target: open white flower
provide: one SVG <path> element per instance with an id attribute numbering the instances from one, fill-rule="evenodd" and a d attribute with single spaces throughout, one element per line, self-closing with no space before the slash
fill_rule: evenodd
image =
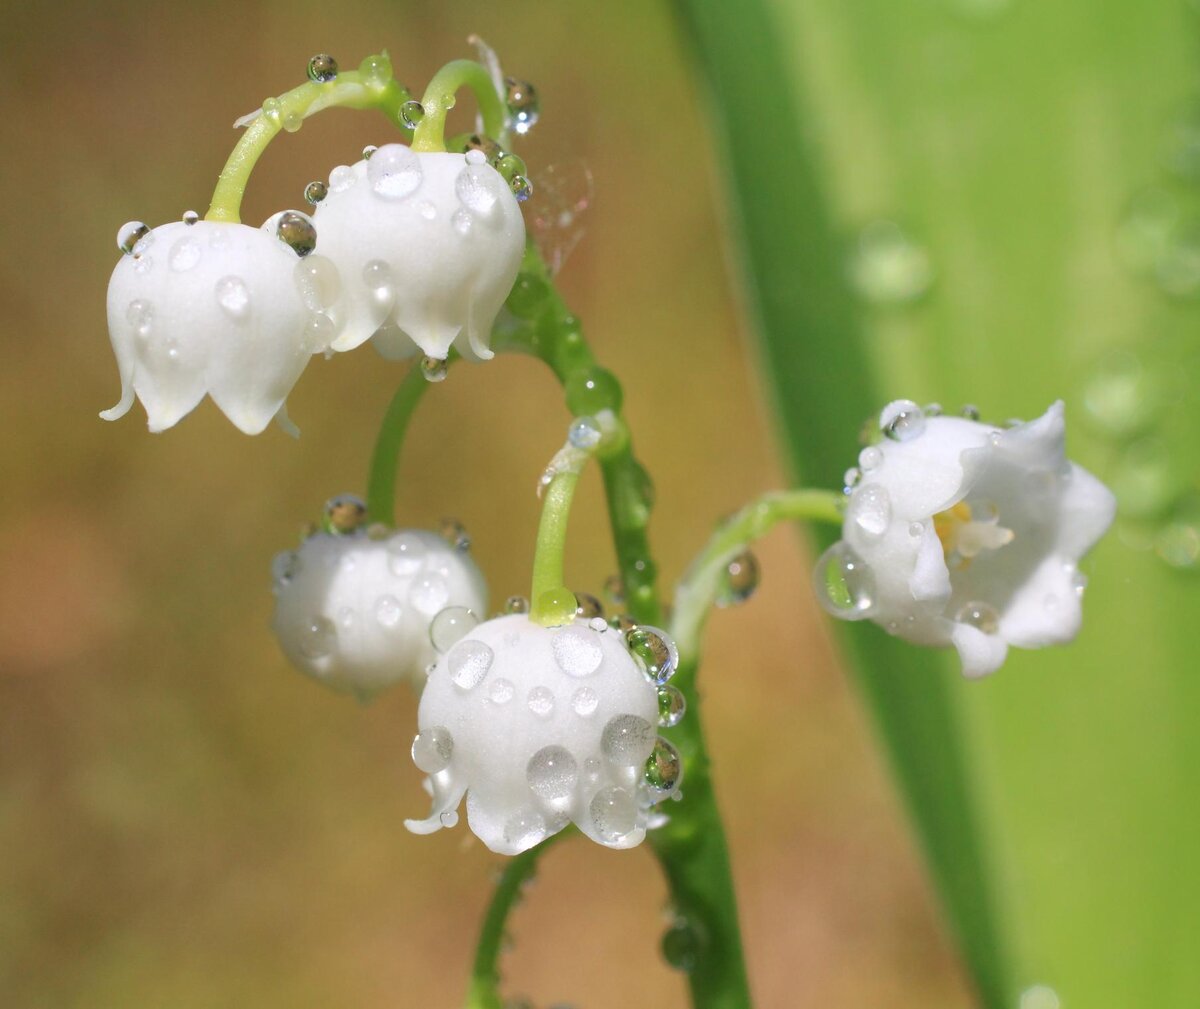
<path id="1" fill-rule="evenodd" d="M 193 217 L 150 230 L 134 221 L 122 229 L 118 242 L 126 252 L 110 279 L 107 304 L 110 335 L 122 382 L 121 402 L 100 415 L 112 421 L 128 412 L 136 395 L 147 411 L 149 428 L 156 433 L 171 427 L 208 395 L 243 433 L 259 434 L 282 409 L 287 396 L 314 352 L 324 349 L 331 334 L 329 320 L 315 317 L 307 308 L 298 281 L 298 253 L 270 232 L 235 223 L 202 221 Z M 304 215 L 294 214 L 295 224 L 312 229 Z"/>
<path id="2" fill-rule="evenodd" d="M 314 213 L 323 253 L 337 265 L 343 280 L 343 299 L 329 311 L 340 328 L 332 349 L 351 350 L 374 336 L 377 348 L 387 357 L 402 357 L 419 351 L 435 359 L 444 359 L 453 344 L 467 358 L 483 360 L 494 356 L 489 348 L 491 327 L 516 278 L 524 250 L 525 227 L 518 203 L 508 184 L 478 150 L 466 154 L 418 152 L 398 143 L 378 147 L 367 160 L 332 170 L 328 194 Z"/>
<path id="3" fill-rule="evenodd" d="M 912 401 L 896 401 L 882 412 L 883 442 L 863 450 L 840 541 L 821 556 L 815 578 L 818 598 L 829 612 L 846 619 L 869 619 L 908 641 L 924 645 L 957 647 L 966 676 L 981 676 L 999 669 L 1010 645 L 1029 649 L 1068 642 L 1079 632 L 1084 579 L 1076 564 L 1110 526 L 1115 513 L 1115 497 L 1100 481 L 1065 457 L 1063 404 L 1057 401 L 1039 419 L 1003 430 L 973 420 L 926 415 Z"/>
<path id="4" fill-rule="evenodd" d="M 657 815 L 652 804 L 676 791 L 681 773 L 678 752 L 655 732 L 659 721 L 659 685 L 674 671 L 674 648 L 660 631 L 642 627 L 623 634 L 598 617 L 552 628 L 542 627 L 524 615 L 508 615 L 481 624 L 454 645 L 431 672 L 421 700 L 412 759 L 427 775 L 434 806 L 428 819 L 405 821 L 411 831 L 424 834 L 458 822 L 456 810 L 465 793 L 469 827 L 492 851 L 511 855 L 526 850 L 573 821 L 592 839 L 611 848 L 627 848 L 639 844 Z M 674 724 L 675 716 L 667 714 L 661 724 Z"/>
<path id="5" fill-rule="evenodd" d="M 322 532 L 310 536 L 298 549 L 277 555 L 274 565 L 276 603 L 272 627 L 285 654 L 296 668 L 334 689 L 367 697 L 403 679 L 420 689 L 428 668 L 465 627 L 474 626 L 486 612 L 487 592 L 483 576 L 469 554 L 431 531 L 403 530 L 377 537 L 361 531 L 350 535 Z"/>

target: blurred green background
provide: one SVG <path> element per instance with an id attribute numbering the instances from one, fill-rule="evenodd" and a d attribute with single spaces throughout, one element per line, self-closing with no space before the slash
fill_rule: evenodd
<path id="1" fill-rule="evenodd" d="M 1017 985 L 1053 984 L 1066 1007 L 1196 1004 L 1197 869 L 1195 628 L 1197 351 L 1199 120 L 1193 110 L 1199 14 L 1180 0 L 1114 6 L 1005 0 L 767 3 L 772 45 L 792 70 L 756 103 L 722 109 L 697 84 L 681 28 L 665 4 L 426 3 L 4 6 L 5 217 L 0 269 L 7 356 L 0 374 L 0 466 L 7 490 L 0 527 L 0 1004 L 17 1007 L 448 1006 L 460 1002 L 478 920 L 498 861 L 462 829 L 417 839 L 401 827 L 426 801 L 408 757 L 416 701 L 399 691 L 364 709 L 290 671 L 269 636 L 269 561 L 334 492 L 362 491 L 373 432 L 401 372 L 366 350 L 310 365 L 289 404 L 304 437 L 241 437 L 208 402 L 169 433 L 149 436 L 139 411 L 111 426 L 95 417 L 119 396 L 102 307 L 119 224 L 134 217 L 154 225 L 205 207 L 239 115 L 301 80 L 308 55 L 329 50 L 348 66 L 383 46 L 414 89 L 478 31 L 542 94 L 543 119 L 520 150 L 532 169 L 581 156 L 596 178 L 587 234 L 559 278 L 602 360 L 622 378 L 640 453 L 659 486 L 653 541 L 668 585 L 721 514 L 786 479 L 728 235 L 754 200 L 779 200 L 778 224 L 822 239 L 820 281 L 856 293 L 833 330 L 787 334 L 864 354 L 861 389 L 804 374 L 793 395 L 820 404 L 867 394 L 978 402 L 990 419 L 1037 413 L 1056 395 L 1068 398 L 1072 454 L 1116 484 L 1126 518 L 1095 558 L 1082 640 L 1060 653 L 1018 653 L 994 680 L 960 691 L 969 758 L 1014 945 Z M 794 533 L 781 529 L 760 547 L 764 585 L 752 602 L 711 622 L 704 679 L 717 785 L 729 826 L 751 976 L 760 1005 L 964 1007 L 972 1000 L 881 757 L 808 589 L 807 558 Z M 402 463 L 401 514 L 416 526 L 453 514 L 468 526 L 496 600 L 526 589 L 537 513 L 534 485 L 568 418 L 550 378 L 533 361 L 458 368 L 426 398 Z M 544 1004 L 683 1006 L 685 985 L 657 957 L 665 894 L 648 852 L 616 853 L 577 841 L 553 852 L 514 922 L 508 989 Z M 278 139 L 257 169 L 244 209 L 248 224 L 301 201 L 302 186 L 389 136 L 381 118 L 339 110 Z M 767 170 L 777 188 L 725 198 L 728 116 L 746 116 L 769 165 L 776 90 L 791 96 L 808 144 L 818 206 L 787 198 L 788 159 Z M 572 584 L 595 593 L 614 566 L 594 474 L 578 496 L 568 560 Z M 806 294 L 805 263 L 775 262 L 758 283 Z M 813 437 L 854 462 L 856 430 L 814 430 Z M 927 654 L 902 649 L 904 663 L 937 666 Z"/>

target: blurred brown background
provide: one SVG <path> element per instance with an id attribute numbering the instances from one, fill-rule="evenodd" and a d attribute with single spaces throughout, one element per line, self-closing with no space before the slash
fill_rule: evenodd
<path id="1" fill-rule="evenodd" d="M 401 690 L 366 708 L 327 693 L 288 668 L 269 633 L 269 561 L 334 492 L 362 490 L 374 430 L 401 372 L 366 349 L 309 366 L 289 404 L 304 437 L 242 437 L 208 402 L 169 433 L 149 436 L 140 407 L 112 426 L 95 415 L 117 400 L 119 382 L 105 332 L 104 299 L 118 225 L 134 217 L 155 225 L 206 206 L 216 174 L 235 140 L 232 119 L 300 81 L 310 54 L 329 50 L 347 67 L 386 46 L 401 79 L 417 89 L 477 31 L 498 49 L 507 71 L 533 81 L 542 96 L 543 120 L 520 149 L 532 169 L 581 155 L 596 177 L 587 235 L 559 279 L 603 361 L 622 378 L 640 453 L 659 486 L 653 535 L 665 584 L 676 578 L 717 517 L 782 479 L 728 276 L 710 140 L 666 7 L 623 0 L 610 4 L 289 3 L 5 5 L 3 240 L 0 251 L 5 356 L 0 375 L 0 462 L 5 488 L 0 525 L 0 1005 L 8 1007 L 449 1007 L 461 1002 L 480 912 L 498 861 L 463 829 L 418 839 L 401 826 L 427 802 L 408 757 L 416 702 Z M 782 530 L 763 544 L 760 596 L 712 621 L 703 680 L 720 796 L 730 830 L 751 974 L 761 1006 L 965 1006 L 968 997 L 936 923 L 917 859 L 807 587 L 806 560 L 795 533 Z M 470 530 L 496 602 L 526 589 L 537 511 L 533 485 L 569 420 L 551 378 L 529 360 L 499 360 L 485 367 L 461 367 L 425 401 L 402 465 L 401 511 L 411 525 L 457 515 Z M 648 850 L 614 853 L 578 840 L 553 853 L 515 921 L 507 989 L 544 1005 L 683 1007 L 684 983 L 658 957 L 665 893 Z M 303 184 L 389 137 L 382 118 L 339 110 L 278 139 L 257 170 L 244 210 L 249 224 L 300 200 Z M 595 477 L 581 493 L 568 553 L 571 583 L 597 593 L 613 565 Z"/>

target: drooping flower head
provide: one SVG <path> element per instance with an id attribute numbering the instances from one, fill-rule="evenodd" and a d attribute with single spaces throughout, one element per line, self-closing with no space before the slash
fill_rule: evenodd
<path id="1" fill-rule="evenodd" d="M 235 223 L 202 221 L 193 215 L 151 230 L 136 221 L 126 225 L 117 237 L 124 255 L 114 271 L 108 289 L 108 324 L 122 382 L 121 402 L 100 416 L 112 421 L 126 414 L 137 396 L 147 411 L 150 431 L 158 432 L 173 426 L 208 394 L 239 429 L 248 434 L 259 434 L 282 409 L 286 398 L 313 353 L 324 350 L 333 336 L 330 321 L 307 306 L 297 270 L 305 269 L 299 257 L 313 251 L 312 225 L 304 215 L 289 211 L 272 219 L 271 226 L 259 229 Z"/>
<path id="2" fill-rule="evenodd" d="M 365 512 L 358 500 L 346 494 L 331 501 L 327 511 L 334 513 L 328 529 L 309 536 L 297 550 L 280 553 L 274 561 L 275 610 L 271 625 L 285 654 L 296 668 L 335 690 L 369 696 L 404 679 L 419 690 L 429 667 L 465 627 L 474 626 L 486 612 L 487 592 L 484 578 L 461 541 L 456 546 L 437 533 L 421 530 L 393 530 L 355 526 L 355 517 Z"/>
<path id="3" fill-rule="evenodd" d="M 879 418 L 885 438 L 861 452 L 840 541 L 820 558 L 815 579 L 818 598 L 829 612 L 844 619 L 869 619 L 915 644 L 957 647 L 966 676 L 980 676 L 997 670 L 1011 646 L 1034 648 L 1071 641 L 1079 630 L 1084 579 L 1077 562 L 1107 530 L 1115 514 L 1115 497 L 1098 479 L 1065 457 L 1063 404 L 1057 401 L 1038 419 L 1003 430 L 965 417 L 927 416 L 914 402 L 896 401 Z"/>
<path id="4" fill-rule="evenodd" d="M 626 848 L 639 844 L 656 816 L 653 804 L 676 791 L 681 774 L 679 756 L 671 745 L 657 736 L 656 726 L 674 724 L 681 712 L 675 689 L 664 684 L 677 663 L 673 646 L 662 632 L 642 626 L 623 634 L 599 617 L 546 628 L 521 613 L 482 623 L 454 645 L 430 673 L 419 707 L 419 733 L 413 745 L 413 761 L 428 777 L 434 805 L 428 819 L 405 821 L 415 833 L 429 833 L 458 822 L 456 810 L 465 794 L 469 827 L 492 851 L 512 855 L 528 849 L 573 821 L 590 838 L 609 847 Z"/>

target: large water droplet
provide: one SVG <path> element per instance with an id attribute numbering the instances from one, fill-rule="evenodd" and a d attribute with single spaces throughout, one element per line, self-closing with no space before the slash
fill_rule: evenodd
<path id="1" fill-rule="evenodd" d="M 847 511 L 847 516 L 868 539 L 877 539 L 882 537 L 890 526 L 892 512 L 891 503 L 887 490 L 880 484 L 868 484 L 858 488 L 851 498 Z"/>
<path id="2" fill-rule="evenodd" d="M 853 549 L 843 541 L 839 541 L 825 551 L 817 562 L 814 574 L 814 586 L 817 600 L 826 611 L 839 618 L 853 620 L 863 619 L 868 616 L 874 604 L 875 580 L 872 571 Z"/>
<path id="3" fill-rule="evenodd" d="M 141 221 L 130 221 L 121 226 L 118 231 L 116 241 L 121 252 L 126 255 L 133 255 L 139 244 L 145 241 L 151 233 L 149 227 Z"/>
<path id="4" fill-rule="evenodd" d="M 387 199 L 402 199 L 409 196 L 419 188 L 422 182 L 422 170 L 416 154 L 407 146 L 400 144 L 388 144 L 377 149 L 367 163 L 367 178 L 375 193 Z"/>
<path id="5" fill-rule="evenodd" d="M 297 256 L 304 257 L 315 251 L 317 241 L 317 232 L 312 220 L 307 216 L 297 211 L 289 210 L 282 213 L 276 222 L 275 231 L 276 237 L 295 252 Z"/>
<path id="6" fill-rule="evenodd" d="M 168 256 L 168 264 L 173 271 L 182 272 L 190 270 L 199 263 L 202 251 L 200 243 L 196 239 L 189 237 L 182 237 L 173 244 Z"/>
<path id="7" fill-rule="evenodd" d="M 682 762 L 679 754 L 673 745 L 659 736 L 655 741 L 651 753 L 646 762 L 644 772 L 644 779 L 649 788 L 660 797 L 668 795 L 676 790 L 682 774 Z"/>
<path id="8" fill-rule="evenodd" d="M 895 441 L 905 442 L 920 436 L 925 431 L 926 421 L 923 411 L 913 400 L 898 400 L 889 403 L 880 414 L 880 428 L 886 437 Z"/>
<path id="9" fill-rule="evenodd" d="M 514 196 L 519 203 L 523 203 L 530 199 L 534 192 L 534 184 L 526 175 L 516 174 L 509 181 L 509 187 Z"/>
<path id="10" fill-rule="evenodd" d="M 529 761 L 526 770 L 526 777 L 531 790 L 542 800 L 550 802 L 567 798 L 572 795 L 578 778 L 578 767 L 574 756 L 564 747 L 557 745 L 551 745 L 538 750 Z"/>
<path id="11" fill-rule="evenodd" d="M 335 647 L 337 634 L 335 625 L 326 617 L 318 615 L 311 618 L 301 630 L 299 644 L 300 651 L 309 659 L 317 659 L 330 655 Z"/>
<path id="12" fill-rule="evenodd" d="M 972 626 L 986 634 L 996 634 L 999 628 L 999 614 L 990 604 L 980 601 L 970 601 L 961 606 L 955 616 L 956 622 Z"/>
<path id="13" fill-rule="evenodd" d="M 678 653 L 673 641 L 666 632 L 648 625 L 639 625 L 626 633 L 626 644 L 648 678 L 660 685 L 666 682 L 678 669 Z"/>
<path id="14" fill-rule="evenodd" d="M 413 533 L 401 532 L 391 537 L 387 542 L 387 548 L 389 555 L 389 568 L 393 574 L 402 577 L 412 575 L 421 567 L 426 555 L 426 547 L 421 537 Z"/>
<path id="15" fill-rule="evenodd" d="M 611 762 L 619 766 L 636 766 L 643 763 L 649 756 L 652 750 L 656 736 L 654 729 L 646 720 L 636 715 L 628 714 L 621 714 L 610 719 L 603 729 L 601 740 L 601 749 L 605 757 Z"/>
<path id="16" fill-rule="evenodd" d="M 631 794 L 620 787 L 609 787 L 599 790 L 589 804 L 589 811 L 597 832 L 604 841 L 611 843 L 618 842 L 634 830 L 637 819 L 637 808 L 635 800 Z"/>
<path id="17" fill-rule="evenodd" d="M 684 694 L 675 686 L 668 684 L 661 688 L 658 694 L 659 726 L 670 728 L 679 725 L 686 713 L 686 699 Z"/>
<path id="18" fill-rule="evenodd" d="M 445 769 L 452 759 L 454 744 L 453 738 L 449 730 L 441 726 L 435 726 L 419 732 L 412 745 L 412 758 L 417 768 L 427 774 L 435 774 Z"/>
<path id="19" fill-rule="evenodd" d="M 576 418 L 571 424 L 568 433 L 568 440 L 572 446 L 584 451 L 591 451 L 599 445 L 602 437 L 602 432 L 599 424 L 592 416 Z"/>
<path id="20" fill-rule="evenodd" d="M 512 815 L 505 824 L 503 830 L 505 842 L 510 846 L 526 849 L 541 841 L 546 835 L 546 825 L 543 816 L 535 810 L 525 810 Z"/>
<path id="21" fill-rule="evenodd" d="M 473 690 L 486 676 L 494 660 L 494 652 L 488 645 L 482 642 L 468 639 L 459 641 L 448 653 L 445 661 L 452 682 L 462 690 Z"/>
<path id="22" fill-rule="evenodd" d="M 603 650 L 594 631 L 580 627 L 570 626 L 555 631 L 552 641 L 552 649 L 555 660 L 559 667 L 570 676 L 577 677 L 589 676 L 598 670 L 603 659 Z"/>
<path id="23" fill-rule="evenodd" d="M 536 686 L 527 693 L 527 704 L 531 712 L 541 718 L 548 718 L 553 714 L 555 707 L 555 698 L 553 693 L 549 688 L 542 686 Z"/>
<path id="24" fill-rule="evenodd" d="M 866 226 L 859 235 L 849 266 L 850 280 L 860 296 L 869 302 L 883 306 L 902 305 L 916 301 L 928 291 L 934 275 L 932 262 L 927 251 L 892 221 L 880 220 Z"/>
<path id="25" fill-rule="evenodd" d="M 449 599 L 449 590 L 446 580 L 442 575 L 430 572 L 422 575 L 415 579 L 409 591 L 409 600 L 418 611 L 430 618 L 446 606 Z"/>
<path id="26" fill-rule="evenodd" d="M 743 603 L 751 597 L 757 589 L 760 577 L 757 559 L 752 552 L 746 550 L 736 556 L 729 561 L 720 580 L 715 601 L 716 605 L 723 608 Z"/>
<path id="27" fill-rule="evenodd" d="M 334 57 L 326 53 L 319 53 L 310 58 L 307 68 L 307 74 L 310 80 L 320 83 L 327 83 L 335 80 L 338 74 L 338 65 Z"/>
<path id="28" fill-rule="evenodd" d="M 446 379 L 448 372 L 448 362 L 444 359 L 440 359 L 425 355 L 420 362 L 421 372 L 426 380 L 433 383 L 440 383 Z"/>
<path id="29" fill-rule="evenodd" d="M 466 211 L 481 218 L 487 219 L 494 213 L 499 196 L 499 187 L 505 183 L 495 170 L 486 165 L 466 165 L 456 178 L 455 189 L 457 197 Z"/>
<path id="30" fill-rule="evenodd" d="M 460 606 L 450 606 L 440 611 L 433 619 L 430 625 L 430 640 L 436 651 L 443 654 L 478 625 L 479 619 L 470 609 Z"/>
<path id="31" fill-rule="evenodd" d="M 381 87 L 387 84 L 392 75 L 392 65 L 386 54 L 376 54 L 366 57 L 360 64 L 359 70 L 363 77 L 365 82 L 375 87 Z"/>
<path id="32" fill-rule="evenodd" d="M 242 321 L 249 316 L 251 304 L 249 291 L 246 284 L 240 277 L 232 276 L 226 276 L 217 281 L 214 289 L 216 299 L 220 308 L 230 317 L 236 321 Z"/>
<path id="33" fill-rule="evenodd" d="M 385 594 L 376 601 L 374 612 L 377 622 L 386 629 L 394 629 L 400 622 L 403 612 L 400 602 L 396 597 L 390 594 Z"/>
<path id="34" fill-rule="evenodd" d="M 415 129 L 424 120 L 426 113 L 424 106 L 418 101 L 414 100 L 410 100 L 403 103 L 400 108 L 400 117 L 405 126 L 411 129 Z"/>
<path id="35" fill-rule="evenodd" d="M 514 130 L 521 135 L 528 133 L 537 122 L 540 116 L 540 103 L 535 89 L 530 83 L 507 76 L 504 81 L 506 92 L 505 99 L 511 116 Z"/>

